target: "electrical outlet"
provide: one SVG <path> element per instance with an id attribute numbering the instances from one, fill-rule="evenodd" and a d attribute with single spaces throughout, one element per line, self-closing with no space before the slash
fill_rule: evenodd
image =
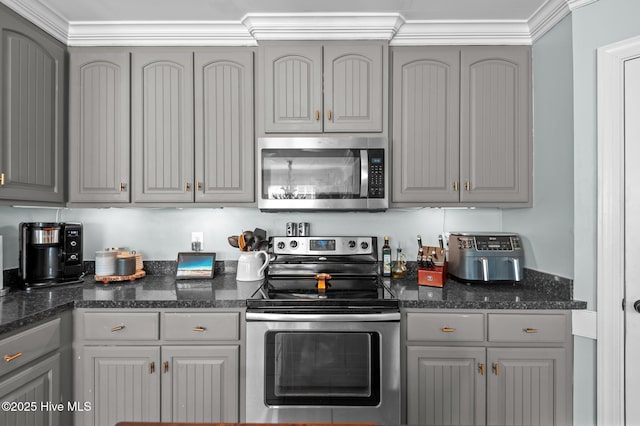
<path id="1" fill-rule="evenodd" d="M 192 251 L 199 251 L 203 250 L 203 232 L 192 232 L 191 239 Z"/>

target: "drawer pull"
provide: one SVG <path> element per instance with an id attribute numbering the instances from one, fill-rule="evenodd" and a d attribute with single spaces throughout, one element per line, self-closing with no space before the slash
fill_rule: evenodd
<path id="1" fill-rule="evenodd" d="M 149 365 L 149 374 L 153 374 L 155 371 L 155 362 L 151 362 Z"/>
<path id="2" fill-rule="evenodd" d="M 206 327 L 198 326 L 197 326 L 193 328 L 193 331 L 198 332 L 202 332 L 206 331 Z"/>
<path id="3" fill-rule="evenodd" d="M 320 112 L 321 111 L 317 110 L 315 112 L 315 120 L 318 121 L 320 117 Z"/>
<path id="4" fill-rule="evenodd" d="M 443 327 L 441 330 L 442 332 L 447 333 L 451 333 L 456 331 L 456 329 L 455 328 L 447 327 Z"/>
<path id="5" fill-rule="evenodd" d="M 529 333 L 538 333 L 538 329 L 530 328 L 526 328 L 522 330 L 524 331 L 522 332 Z"/>
<path id="6" fill-rule="evenodd" d="M 169 368 L 169 362 L 167 361 L 166 360 L 163 364 L 163 372 L 166 373 L 168 372 Z"/>
<path id="7" fill-rule="evenodd" d="M 492 367 L 494 375 L 498 376 L 499 374 L 499 365 L 497 363 L 493 363 L 495 364 L 492 364 Z"/>
<path id="8" fill-rule="evenodd" d="M 113 327 L 111 330 L 111 332 L 117 332 L 122 330 L 126 327 L 123 325 L 118 325 L 120 326 Z"/>
<path id="9" fill-rule="evenodd" d="M 6 354 L 3 358 L 6 362 L 10 362 L 16 359 L 21 357 L 24 354 L 21 352 L 19 352 L 12 355 Z"/>
<path id="10" fill-rule="evenodd" d="M 479 371 L 482 376 L 484 376 L 485 372 L 485 365 L 483 363 L 479 363 L 478 366 Z"/>

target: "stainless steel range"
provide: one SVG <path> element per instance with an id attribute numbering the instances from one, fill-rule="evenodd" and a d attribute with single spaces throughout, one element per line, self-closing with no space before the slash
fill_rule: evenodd
<path id="1" fill-rule="evenodd" d="M 271 242 L 271 261 L 265 283 L 247 302 L 247 375 L 246 422 L 371 422 L 381 424 L 397 424 L 401 422 L 400 387 L 400 315 L 398 302 L 379 276 L 377 237 L 274 237 Z"/>

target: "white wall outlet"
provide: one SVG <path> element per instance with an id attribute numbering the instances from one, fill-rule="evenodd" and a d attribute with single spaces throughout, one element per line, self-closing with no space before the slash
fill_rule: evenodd
<path id="1" fill-rule="evenodd" d="M 192 232 L 191 237 L 192 250 L 195 251 L 201 251 L 203 248 L 203 232 Z"/>

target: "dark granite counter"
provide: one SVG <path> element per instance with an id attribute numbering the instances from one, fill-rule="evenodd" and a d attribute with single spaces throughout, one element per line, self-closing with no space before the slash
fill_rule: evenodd
<path id="1" fill-rule="evenodd" d="M 0 298 L 0 334 L 52 317 L 63 311 L 75 308 L 244 308 L 246 303 L 261 283 L 257 282 L 236 282 L 234 265 L 218 271 L 212 280 L 192 280 L 176 281 L 170 268 L 145 263 L 145 270 L 151 270 L 147 276 L 133 282 L 128 281 L 105 284 L 93 280 L 93 275 L 86 275 L 84 283 L 26 291 L 14 289 L 5 297 Z M 469 285 L 450 280 L 442 288 L 418 286 L 414 270 L 401 279 L 386 279 L 388 284 L 403 308 L 460 309 L 559 309 L 563 310 L 586 309 L 586 302 L 572 300 L 572 281 L 525 269 L 525 281 L 519 284 Z M 89 266 L 87 273 L 93 272 Z"/>

